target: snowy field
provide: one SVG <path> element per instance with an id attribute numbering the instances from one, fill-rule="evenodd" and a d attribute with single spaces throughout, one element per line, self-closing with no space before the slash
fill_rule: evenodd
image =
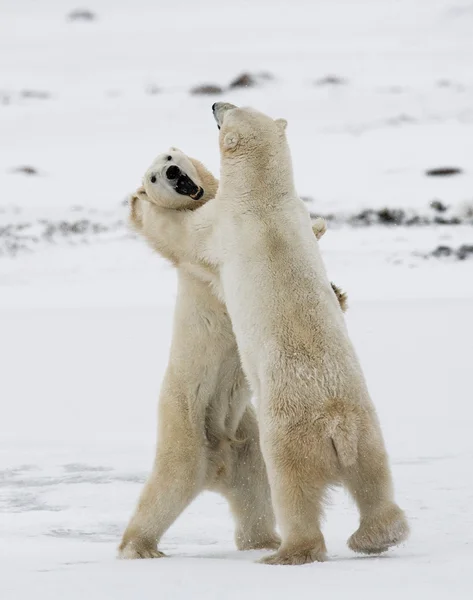
<path id="1" fill-rule="evenodd" d="M 472 599 L 473 595 L 473 383 L 473 212 L 473 2 L 469 0 L 293 0 L 284 4 L 262 0 L 238 1 L 91 0 L 78 4 L 65 0 L 0 0 L 0 596 L 1 600 L 163 598 L 172 600 L 311 597 Z M 381 557 L 358 557 L 345 546 L 358 521 L 355 508 L 342 490 L 334 494 L 324 529 L 330 561 L 301 567 L 270 567 L 253 563 L 263 552 L 236 552 L 231 518 L 224 500 L 213 494 L 202 495 L 174 525 L 161 542 L 168 559 L 129 562 L 116 560 L 116 548 L 152 462 L 155 440 L 155 407 L 170 342 L 175 285 L 174 270 L 126 230 L 126 199 L 155 155 L 174 144 L 218 171 L 217 132 L 209 108 L 218 99 L 250 105 L 287 120 L 298 188 L 313 212 L 331 217 L 321 246 L 331 278 L 349 293 L 348 323 L 379 412 L 391 458 L 398 502 L 408 514 L 413 533 L 407 543 Z M 245 71 L 255 76 L 255 86 L 228 89 L 230 82 Z M 223 87 L 221 95 L 192 95 L 189 90 L 204 83 Z M 460 171 L 450 176 L 430 176 L 427 171 L 446 167 Z M 77 8 L 90 10 L 93 18 L 69 18 Z"/>

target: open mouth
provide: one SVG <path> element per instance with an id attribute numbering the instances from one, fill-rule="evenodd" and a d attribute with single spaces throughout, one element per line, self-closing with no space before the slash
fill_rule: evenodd
<path id="1" fill-rule="evenodd" d="M 178 167 L 175 165 L 171 165 L 166 170 L 166 176 L 170 184 L 176 192 L 182 195 L 187 196 L 195 200 L 199 200 L 204 194 L 204 189 L 196 184 L 191 178 Z"/>

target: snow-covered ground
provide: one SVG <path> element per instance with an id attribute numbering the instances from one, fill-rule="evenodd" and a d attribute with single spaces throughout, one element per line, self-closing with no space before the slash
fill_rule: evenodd
<path id="1" fill-rule="evenodd" d="M 0 598 L 8 600 L 107 598 L 278 598 L 326 593 L 331 597 L 471 598 L 473 594 L 473 461 L 471 364 L 473 356 L 473 257 L 432 257 L 435 248 L 473 245 L 473 2 L 466 0 L 265 1 L 90 1 L 83 5 L 95 14 L 93 21 L 69 20 L 66 16 L 81 6 L 67 0 L 1 0 L 0 17 Z M 335 216 L 321 245 L 331 278 L 349 292 L 348 323 L 379 411 L 392 461 L 398 501 L 408 514 L 413 532 L 408 543 L 382 557 L 359 558 L 344 543 L 357 525 L 356 509 L 342 491 L 334 493 L 325 528 L 330 562 L 300 567 L 269 567 L 253 563 L 263 553 L 235 551 L 230 513 L 221 497 L 202 495 L 169 531 L 161 544 L 169 559 L 129 562 L 115 560 L 115 549 L 152 461 L 155 439 L 155 405 L 168 354 L 175 289 L 175 272 L 125 229 L 126 199 L 155 155 L 174 144 L 218 170 L 217 134 L 209 107 L 218 98 L 253 106 L 287 120 L 298 186 L 314 212 Z M 220 96 L 190 95 L 192 86 L 208 83 L 224 86 L 242 72 L 272 74 L 253 88 L 227 90 Z M 397 208 L 426 220 L 424 225 L 369 225 L 360 212 Z M 463 172 L 449 177 L 426 177 L 427 169 L 452 166 Z M 435 199 L 448 207 L 444 213 L 428 206 Z"/>

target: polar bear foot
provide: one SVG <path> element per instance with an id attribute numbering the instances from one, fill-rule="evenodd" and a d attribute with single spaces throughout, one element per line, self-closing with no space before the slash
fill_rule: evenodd
<path id="1" fill-rule="evenodd" d="M 258 562 L 262 564 L 275 565 L 300 565 L 315 562 L 323 562 L 327 559 L 325 544 L 318 543 L 316 546 L 309 548 L 305 547 L 299 548 L 282 548 L 276 553 L 262 558 Z"/>
<path id="2" fill-rule="evenodd" d="M 136 559 L 144 559 L 161 558 L 166 556 L 165 554 L 157 549 L 156 541 L 143 538 L 136 538 L 121 544 L 119 548 L 119 558 L 131 560 Z"/>
<path id="3" fill-rule="evenodd" d="M 275 534 L 269 534 L 247 539 L 245 539 L 241 536 L 237 537 L 236 543 L 238 550 L 242 551 L 247 550 L 270 549 L 277 550 L 281 544 L 281 540 L 279 536 Z"/>
<path id="4" fill-rule="evenodd" d="M 377 554 L 382 553 L 394 546 L 398 545 L 406 540 L 409 534 L 409 527 L 403 511 L 396 505 L 392 505 L 372 517 L 366 517 L 361 520 L 359 529 L 349 538 L 348 545 L 350 549 L 356 552 L 366 554 Z"/>

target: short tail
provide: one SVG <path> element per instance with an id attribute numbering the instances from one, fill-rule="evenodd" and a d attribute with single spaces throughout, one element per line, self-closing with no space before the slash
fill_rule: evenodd
<path id="1" fill-rule="evenodd" d="M 355 405 L 350 406 L 338 401 L 334 401 L 327 407 L 325 419 L 326 419 L 328 433 L 332 443 L 335 453 L 340 464 L 344 468 L 349 467 L 355 464 L 358 458 L 358 448 L 360 424 L 359 408 Z"/>

